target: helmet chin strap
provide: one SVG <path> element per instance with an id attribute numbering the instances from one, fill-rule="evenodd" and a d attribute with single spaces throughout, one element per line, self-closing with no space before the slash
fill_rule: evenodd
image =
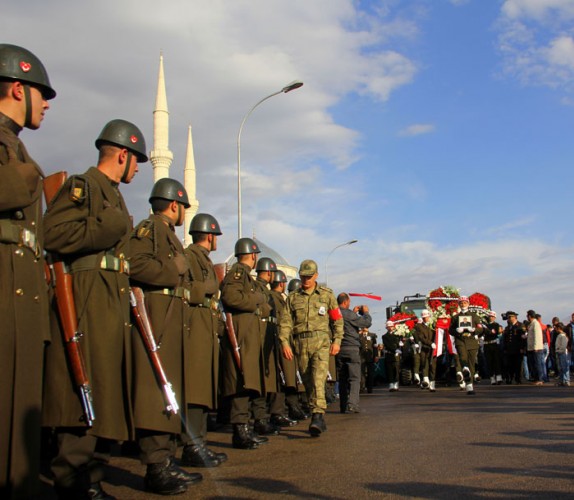
<path id="1" fill-rule="evenodd" d="M 23 85 L 24 93 L 26 110 L 24 127 L 30 128 L 32 124 L 31 120 L 32 118 L 32 108 L 31 97 L 30 86 L 26 84 Z"/>
<path id="2" fill-rule="evenodd" d="M 133 154 L 131 151 L 128 151 L 127 159 L 126 162 L 126 166 L 123 174 L 121 178 L 121 182 L 126 183 L 127 183 L 128 176 L 130 167 L 131 161 Z"/>

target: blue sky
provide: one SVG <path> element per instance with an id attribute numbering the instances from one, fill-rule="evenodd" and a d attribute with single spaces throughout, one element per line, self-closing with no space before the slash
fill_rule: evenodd
<path id="1" fill-rule="evenodd" d="M 44 60 L 58 94 L 40 131 L 22 134 L 31 152 L 48 173 L 62 169 L 78 174 L 97 160 L 93 141 L 109 118 L 127 118 L 139 124 L 152 148 L 152 118 L 159 54 L 163 50 L 170 114 L 170 148 L 175 155 L 171 176 L 182 180 L 188 124 L 192 124 L 200 209 L 218 217 L 224 232 L 215 261 L 227 257 L 236 239 L 236 139 L 240 121 L 253 104 L 296 78 L 306 82 L 300 90 L 265 101 L 251 116 L 242 133 L 243 233 L 255 235 L 296 265 L 304 258 L 315 258 L 323 271 L 328 253 L 340 243 L 356 238 L 359 243 L 336 250 L 328 260 L 329 285 L 336 291 L 373 292 L 384 296 L 384 303 L 374 305 L 375 330 L 383 328 L 384 306 L 406 295 L 450 284 L 467 294 L 477 291 L 490 295 L 495 311 L 538 309 L 548 322 L 554 314 L 566 320 L 574 309 L 571 293 L 574 241 L 571 227 L 574 144 L 574 2 L 570 0 L 302 0 L 170 1 L 135 0 L 86 2 L 52 0 L 48 16 L 45 1 L 7 2 L 0 22 L 5 42 L 24 45 Z M 136 221 L 146 216 L 146 204 L 152 181 L 151 167 L 143 167 L 137 179 L 122 190 Z"/>

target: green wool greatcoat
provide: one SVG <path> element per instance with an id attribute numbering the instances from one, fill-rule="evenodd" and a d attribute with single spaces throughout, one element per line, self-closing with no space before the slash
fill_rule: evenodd
<path id="1" fill-rule="evenodd" d="M 188 306 L 182 297 L 157 293 L 164 289 L 172 291 L 177 288 L 189 286 L 189 271 L 180 275 L 174 259 L 178 254 L 183 256 L 184 250 L 171 225 L 160 215 L 153 215 L 148 219 L 141 222 L 135 229 L 130 241 L 130 277 L 132 284 L 143 289 L 155 340 L 160 346 L 158 353 L 168 380 L 172 385 L 180 410 L 177 415 L 167 412 L 162 389 L 157 381 L 143 343 L 134 324 L 133 341 L 134 372 L 132 396 L 136 428 L 177 434 L 182 432 L 181 419 L 185 417 L 186 409 L 185 388 L 192 383 L 189 370 L 191 357 L 190 344 L 183 340 L 190 335 Z"/>
<path id="2" fill-rule="evenodd" d="M 0 185 L 0 232 L 7 227 L 25 228 L 35 233 L 38 238 L 38 252 L 0 237 L 0 480 L 0 490 L 10 484 L 15 494 L 25 497 L 31 496 L 37 482 L 40 450 L 40 430 L 42 373 L 44 342 L 49 339 L 48 304 L 47 284 L 44 275 L 44 260 L 42 256 L 42 170 L 31 158 L 16 134 L 15 123 L 10 128 L 8 118 L 0 114 L 0 170 L 2 178 Z M 29 172 L 30 182 L 26 181 L 26 172 Z"/>
<path id="3" fill-rule="evenodd" d="M 276 340 L 277 332 L 277 322 L 276 313 L 274 309 L 274 302 L 271 296 L 271 292 L 266 282 L 258 277 L 255 281 L 256 288 L 265 295 L 267 303 L 269 306 L 269 313 L 266 317 L 262 316 L 261 326 L 262 344 L 265 381 L 265 393 L 275 393 L 280 390 L 278 373 Z"/>
<path id="4" fill-rule="evenodd" d="M 124 258 L 127 254 L 131 224 L 130 217 L 117 184 L 93 166 L 84 175 L 71 177 L 53 200 L 45 215 L 45 246 L 49 252 L 61 254 L 70 265 L 73 275 L 74 296 L 79 328 L 83 335 L 80 342 L 92 391 L 95 420 L 88 433 L 100 437 L 116 440 L 126 440 L 133 437 L 133 425 L 129 399 L 129 380 L 131 360 L 130 345 L 129 281 L 126 273 L 101 268 L 102 258 L 107 255 Z M 46 351 L 43 424 L 50 427 L 85 427 L 81 420 L 82 408 L 66 362 L 62 335 L 53 304 L 52 313 L 52 342 Z"/>
<path id="5" fill-rule="evenodd" d="M 297 369 L 295 356 L 292 360 L 285 359 L 279 351 L 277 358 L 278 357 L 283 373 L 285 381 L 285 387 L 297 389 Z M 283 294 L 275 290 L 271 290 L 271 297 L 274 303 L 274 307 L 277 318 L 277 326 L 280 323 L 282 315 L 285 314 L 286 308 L 286 301 Z M 279 342 L 277 337 L 277 343 L 279 347 Z M 277 328 L 275 334 L 278 335 Z"/>
<path id="6" fill-rule="evenodd" d="M 262 334 L 265 324 L 261 319 L 269 314 L 270 309 L 266 300 L 266 296 L 255 288 L 255 281 L 250 275 L 250 267 L 241 263 L 236 263 L 228 272 L 221 285 L 221 299 L 226 312 L 232 314 L 232 320 L 240 351 L 242 370 L 238 370 L 233 355 L 233 350 L 226 335 L 222 340 L 222 396 L 230 396 L 242 393 L 246 391 L 254 391 L 261 395 L 265 395 L 265 381 L 264 372 Z"/>
<path id="7" fill-rule="evenodd" d="M 188 361 L 191 382 L 186 388 L 186 400 L 191 404 L 200 405 L 212 409 L 217 407 L 218 378 L 219 374 L 219 336 L 223 331 L 223 325 L 220 312 L 217 306 L 217 296 L 211 296 L 206 293 L 206 281 L 218 282 L 207 248 L 192 244 L 185 249 L 185 254 L 188 260 L 191 271 L 189 319 L 188 321 L 190 329 L 184 340 L 189 346 L 190 357 Z"/>

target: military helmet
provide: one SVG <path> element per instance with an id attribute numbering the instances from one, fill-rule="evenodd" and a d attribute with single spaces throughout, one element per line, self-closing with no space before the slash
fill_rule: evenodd
<path id="1" fill-rule="evenodd" d="M 176 201 L 184 205 L 185 209 L 190 207 L 187 193 L 183 185 L 177 180 L 169 178 L 162 178 L 155 183 L 152 189 L 149 200 L 151 204 L 153 199 L 158 199 L 156 198 L 172 201 Z"/>
<path id="2" fill-rule="evenodd" d="M 47 100 L 53 99 L 56 95 L 55 91 L 52 87 L 46 70 L 43 64 L 36 56 L 26 49 L 15 45 L 7 44 L 0 44 L 0 79 L 19 81 L 26 83 L 39 88 L 41 90 L 43 98 Z"/>
<path id="3" fill-rule="evenodd" d="M 266 271 L 275 272 L 277 269 L 276 263 L 270 258 L 268 257 L 263 257 L 258 260 L 256 267 L 256 271 L 258 272 L 262 272 Z"/>
<path id="4" fill-rule="evenodd" d="M 120 119 L 114 119 L 107 123 L 102 130 L 95 142 L 96 148 L 99 150 L 102 144 L 107 143 L 127 149 L 133 152 L 136 156 L 138 162 L 147 162 L 148 158 L 146 152 L 146 146 L 144 137 L 139 128 L 132 123 L 128 121 Z"/>
<path id="5" fill-rule="evenodd" d="M 261 252 L 257 244 L 254 240 L 250 238 L 245 237 L 237 240 L 235 247 L 235 256 Z"/>
<path id="6" fill-rule="evenodd" d="M 283 271 L 278 269 L 275 272 L 272 284 L 283 283 L 287 283 L 287 278 L 284 272 Z"/>
<path id="7" fill-rule="evenodd" d="M 205 233 L 210 234 L 221 235 L 222 233 L 219 225 L 216 219 L 212 215 L 203 213 L 197 213 L 193 218 L 190 224 L 189 234 L 198 233 Z"/>
<path id="8" fill-rule="evenodd" d="M 290 293 L 297 290 L 301 287 L 301 280 L 297 278 L 293 278 L 295 279 L 291 279 L 288 284 L 288 292 Z"/>

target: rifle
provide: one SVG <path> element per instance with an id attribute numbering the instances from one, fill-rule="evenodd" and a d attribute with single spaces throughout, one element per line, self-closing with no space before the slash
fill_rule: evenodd
<path id="1" fill-rule="evenodd" d="M 152 368 L 157 379 L 162 388 L 166 402 L 166 411 L 175 415 L 178 413 L 179 407 L 171 384 L 167 378 L 159 357 L 158 350 L 159 348 L 156 343 L 144 300 L 144 294 L 141 288 L 133 286 L 130 289 L 130 303 L 137 327 L 152 365 Z"/>
<path id="2" fill-rule="evenodd" d="M 93 406 L 92 391 L 88 377 L 81 347 L 80 340 L 83 335 L 78 329 L 78 322 L 73 293 L 73 280 L 68 267 L 64 261 L 59 257 L 48 255 L 49 267 L 47 273 L 50 277 L 50 282 L 54 288 L 57 307 L 61 325 L 67 360 L 71 368 L 73 381 L 79 393 L 83 413 L 81 420 L 85 422 L 88 427 L 92 426 L 95 419 Z M 67 177 L 67 172 L 57 172 L 45 178 L 43 186 L 46 202 L 48 206 L 63 185 Z"/>
<path id="3" fill-rule="evenodd" d="M 221 313 L 225 322 L 227 334 L 229 340 L 233 349 L 233 355 L 236 363 L 239 370 L 242 371 L 242 367 L 240 349 L 232 320 L 232 314 L 225 311 L 221 302 L 219 301 Z M 222 263 L 213 265 L 218 280 L 221 285 L 225 277 L 225 264 Z"/>

